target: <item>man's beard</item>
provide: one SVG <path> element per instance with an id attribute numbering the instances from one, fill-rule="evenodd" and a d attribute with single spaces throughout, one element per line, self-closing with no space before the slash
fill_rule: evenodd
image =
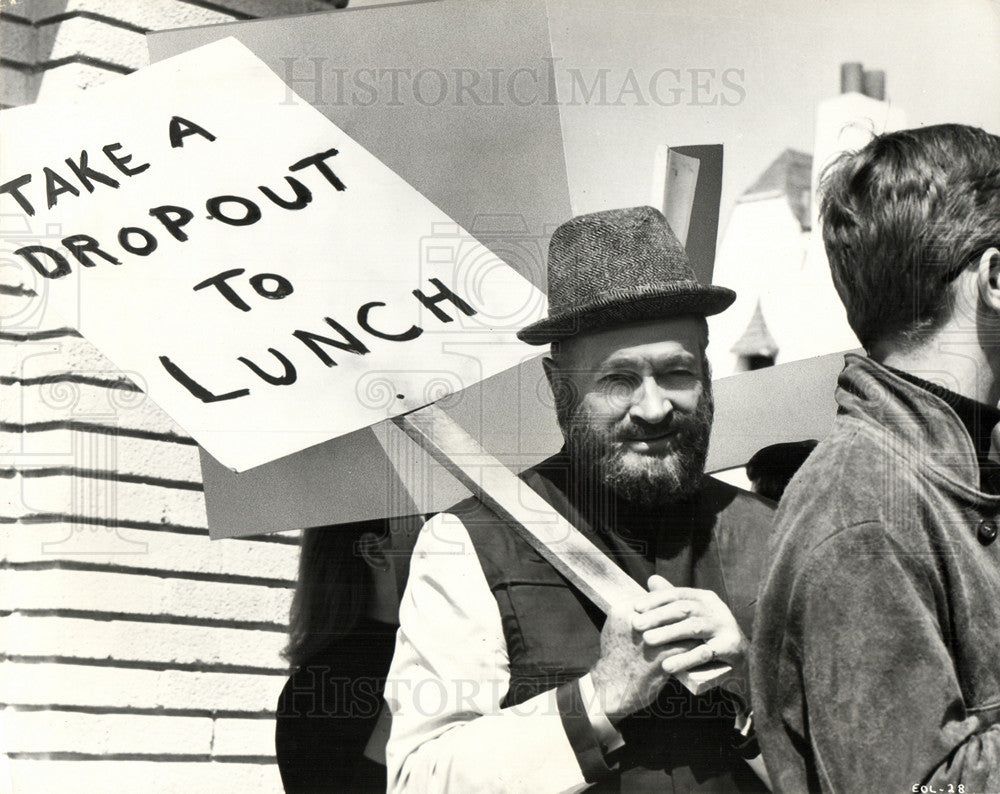
<path id="1" fill-rule="evenodd" d="M 622 500 L 643 507 L 659 507 L 680 501 L 698 491 L 703 479 L 714 410 L 710 378 L 706 378 L 694 413 L 671 412 L 664 427 L 639 428 L 627 416 L 610 429 L 594 430 L 585 409 L 578 405 L 569 411 L 559 410 L 558 416 L 570 455 L 577 464 L 591 470 L 601 482 Z M 659 454 L 647 454 L 627 449 L 628 440 L 652 436 L 668 429 L 675 434 L 671 437 L 669 451 Z"/>

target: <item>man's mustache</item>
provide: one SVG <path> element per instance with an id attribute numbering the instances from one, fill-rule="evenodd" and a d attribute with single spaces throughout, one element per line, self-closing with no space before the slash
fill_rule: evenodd
<path id="1" fill-rule="evenodd" d="M 688 432 L 696 423 L 695 418 L 678 414 L 672 414 L 670 419 L 655 424 L 637 423 L 633 420 L 627 419 L 617 424 L 610 434 L 610 440 L 614 442 L 649 441 L 655 440 L 668 435 L 681 436 Z"/>

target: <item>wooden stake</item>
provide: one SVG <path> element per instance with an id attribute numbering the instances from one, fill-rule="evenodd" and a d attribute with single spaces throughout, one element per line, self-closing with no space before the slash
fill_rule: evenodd
<path id="1" fill-rule="evenodd" d="M 502 518 L 569 581 L 606 613 L 616 604 L 643 594 L 647 591 L 573 526 L 539 495 L 509 470 L 436 405 L 431 405 L 394 418 L 394 422 L 489 508 Z M 680 674 L 677 679 L 696 695 L 712 687 L 730 670 L 728 665 L 717 663 Z"/>

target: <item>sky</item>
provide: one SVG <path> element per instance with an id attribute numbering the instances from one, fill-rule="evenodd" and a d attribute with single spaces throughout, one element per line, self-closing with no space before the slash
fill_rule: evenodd
<path id="1" fill-rule="evenodd" d="M 766 3 L 743 0 L 674 0 L 621 0 L 611 3 L 588 0 L 549 0 L 550 29 L 560 94 L 568 176 L 575 213 L 648 202 L 656 145 L 724 144 L 725 150 L 722 227 L 738 197 L 786 147 L 812 152 L 816 103 L 840 92 L 840 63 L 854 60 L 887 73 L 887 99 L 906 113 L 908 127 L 955 121 L 975 125 L 1000 135 L 1000 0 L 863 0 L 774 0 Z M 583 89 L 599 78 L 606 69 L 607 102 L 583 101 Z"/>
<path id="2" fill-rule="evenodd" d="M 786 147 L 812 153 L 816 103 L 840 93 L 840 63 L 855 61 L 887 73 L 887 100 L 905 111 L 909 127 L 948 122 L 973 124 L 1000 135 L 1000 0 L 668 0 L 545 0 L 561 108 L 567 172 L 574 213 L 649 203 L 655 153 L 658 145 L 724 144 L 725 160 L 721 220 L 722 230 L 737 198 Z M 603 72 L 607 101 L 583 97 Z M 397 4 L 402 0 L 351 0 L 350 9 Z"/>

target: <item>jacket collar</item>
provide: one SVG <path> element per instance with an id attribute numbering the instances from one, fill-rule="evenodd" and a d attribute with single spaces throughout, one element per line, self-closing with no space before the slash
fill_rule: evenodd
<path id="1" fill-rule="evenodd" d="M 928 458 L 928 470 L 941 474 L 963 486 L 979 491 L 979 468 L 973 442 L 957 414 L 943 399 L 896 375 L 885 367 L 869 358 L 855 354 L 846 354 L 844 369 L 839 376 L 836 397 L 840 412 L 887 432 L 894 446 L 910 459 L 916 456 Z"/>

